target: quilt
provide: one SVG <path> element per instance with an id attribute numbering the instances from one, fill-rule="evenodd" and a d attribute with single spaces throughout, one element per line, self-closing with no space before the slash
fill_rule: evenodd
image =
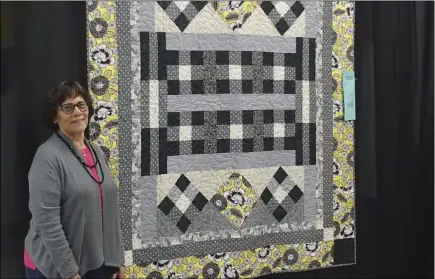
<path id="1" fill-rule="evenodd" d="M 273 273 L 302 271 L 355 264 L 354 130 L 352 121 L 344 121 L 342 71 L 353 71 L 354 3 L 321 1 L 88 1 L 87 6 L 88 84 L 95 103 L 95 113 L 90 123 L 90 139 L 101 147 L 106 155 L 113 175 L 119 186 L 122 235 L 129 278 L 252 278 Z"/>

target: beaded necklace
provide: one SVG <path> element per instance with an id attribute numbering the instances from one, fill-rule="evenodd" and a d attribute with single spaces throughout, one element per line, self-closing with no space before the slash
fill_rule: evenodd
<path id="1" fill-rule="evenodd" d="M 100 161 L 92 145 L 88 143 L 93 154 L 96 159 L 96 163 L 92 166 L 91 165 L 87 165 L 84 161 L 69 143 L 57 132 L 56 133 L 57 137 L 63 141 L 67 146 L 72 154 L 78 159 L 82 166 L 88 174 L 93 180 L 99 184 L 102 184 L 104 180 L 104 175 Z M 99 165 L 101 176 L 102 176 L 101 181 L 99 181 L 89 172 L 88 168 L 92 168 L 96 166 L 97 165 Z"/>

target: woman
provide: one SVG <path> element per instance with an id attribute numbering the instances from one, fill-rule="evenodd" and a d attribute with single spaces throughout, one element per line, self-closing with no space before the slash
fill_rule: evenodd
<path id="1" fill-rule="evenodd" d="M 27 278 L 124 278 L 124 251 L 121 239 L 118 189 L 112 177 L 103 152 L 100 148 L 86 140 L 84 132 L 94 111 L 90 94 L 77 82 L 66 80 L 50 92 L 43 113 L 46 123 L 54 132 L 52 136 L 38 148 L 29 173 L 29 208 L 32 215 L 29 232 L 26 237 L 24 257 Z"/>

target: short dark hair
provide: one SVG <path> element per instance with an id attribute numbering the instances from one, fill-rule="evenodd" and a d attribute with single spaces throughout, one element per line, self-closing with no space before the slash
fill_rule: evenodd
<path id="1" fill-rule="evenodd" d="M 44 104 L 42 112 L 42 117 L 45 124 L 50 130 L 56 130 L 59 128 L 58 124 L 53 122 L 53 121 L 57 114 L 58 107 L 68 98 L 74 98 L 78 96 L 83 97 L 89 108 L 89 121 L 94 113 L 94 109 L 91 95 L 89 93 L 79 82 L 75 81 L 62 81 L 59 85 L 49 91 L 48 97 Z"/>

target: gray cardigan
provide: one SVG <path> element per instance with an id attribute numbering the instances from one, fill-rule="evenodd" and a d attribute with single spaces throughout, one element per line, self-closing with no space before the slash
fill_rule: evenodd
<path id="1" fill-rule="evenodd" d="M 92 144 L 102 165 L 104 180 L 102 187 L 104 209 L 103 214 L 103 223 L 101 218 L 100 199 L 98 185 L 89 175 L 64 143 L 54 134 L 38 148 L 29 173 L 29 208 L 32 216 L 28 233 L 25 239 L 25 248 L 38 269 L 48 278 L 70 278 L 77 273 L 82 277 L 87 271 L 99 268 L 103 263 L 108 266 L 118 267 L 124 264 L 124 251 L 121 237 L 118 188 L 115 183 L 106 162 L 104 152 L 97 146 Z M 72 146 L 72 141 L 61 132 L 62 137 Z M 101 181 L 100 168 L 97 166 L 98 175 Z M 75 148 L 76 152 L 82 156 L 81 152 Z"/>

